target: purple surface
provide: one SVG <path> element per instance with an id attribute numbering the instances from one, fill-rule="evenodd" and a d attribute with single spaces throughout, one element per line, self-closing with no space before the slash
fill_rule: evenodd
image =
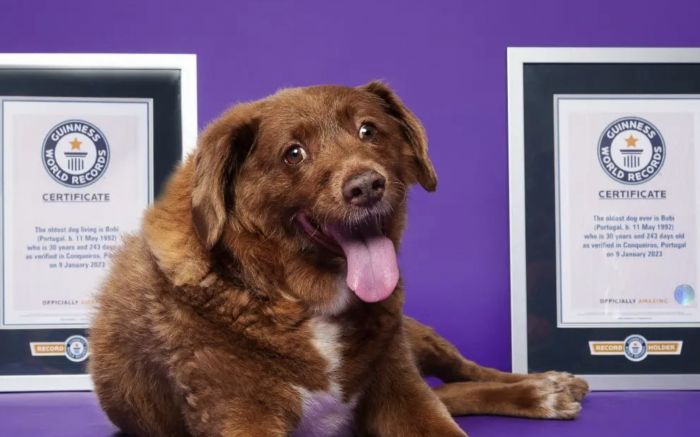
<path id="1" fill-rule="evenodd" d="M 579 418 L 573 421 L 551 421 L 498 417 L 468 417 L 458 418 L 459 425 L 473 437 L 510 437 L 514 436 L 561 437 L 595 436 L 602 437 L 612 436 L 616 437 L 656 435 L 662 432 L 664 436 L 675 437 L 696 436 L 695 415 L 700 404 L 700 392 L 633 392 L 621 393 L 599 392 L 590 395 L 584 402 L 584 408 Z M 45 437 L 112 437 L 116 431 L 99 408 L 93 393 L 35 393 L 31 394 L 0 394 L 0 437 L 40 436 Z"/>

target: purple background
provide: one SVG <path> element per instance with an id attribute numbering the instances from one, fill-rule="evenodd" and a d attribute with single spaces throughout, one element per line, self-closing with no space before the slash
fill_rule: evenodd
<path id="1" fill-rule="evenodd" d="M 200 127 L 236 101 L 260 98 L 282 87 L 327 83 L 357 85 L 379 77 L 389 82 L 423 121 L 431 141 L 431 152 L 440 180 L 438 192 L 428 195 L 417 188 L 412 191 L 409 225 L 400 259 L 407 290 L 407 312 L 434 326 L 476 362 L 505 369 L 510 369 L 506 80 L 506 46 L 699 46 L 700 1 L 691 0 L 577 1 L 390 1 L 187 1 L 161 0 L 81 1 L 29 0 L 3 2 L 0 11 L 0 52 L 135 52 L 194 53 L 198 55 L 199 107 Z"/>

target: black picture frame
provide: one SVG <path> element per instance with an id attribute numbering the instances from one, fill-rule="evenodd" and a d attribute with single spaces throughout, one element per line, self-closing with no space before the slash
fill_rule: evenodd
<path id="1" fill-rule="evenodd" d="M 152 103 L 152 155 L 151 166 L 153 198 L 158 196 L 171 172 L 184 155 L 194 147 L 197 129 L 196 114 L 196 57 L 192 55 L 103 55 L 93 54 L 55 55 L 14 54 L 0 56 L 0 96 L 83 98 L 129 98 L 150 99 Z M 87 361 L 74 362 L 63 356 L 31 356 L 30 342 L 62 342 L 74 335 L 90 338 L 86 329 L 0 329 L 0 344 L 4 350 L 0 357 L 0 391 L 88 390 L 92 387 L 86 368 Z"/>
<path id="2" fill-rule="evenodd" d="M 700 327 L 563 327 L 558 324 L 557 302 L 559 261 L 557 255 L 557 190 L 555 138 L 555 97 L 560 96 L 622 95 L 700 95 L 700 50 L 694 49 L 510 48 L 508 54 L 509 92 L 509 143 L 511 234 L 511 269 L 513 370 L 520 372 L 540 372 L 555 369 L 584 376 L 594 389 L 700 389 Z M 644 339 L 682 340 L 682 353 L 675 355 L 661 355 L 635 362 L 620 354 L 605 356 L 592 354 L 589 341 L 620 342 L 633 335 L 641 335 Z"/>

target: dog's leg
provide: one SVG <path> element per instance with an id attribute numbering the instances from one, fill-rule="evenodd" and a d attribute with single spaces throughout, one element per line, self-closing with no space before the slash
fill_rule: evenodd
<path id="1" fill-rule="evenodd" d="M 276 412 L 259 405 L 251 405 L 246 402 L 238 402 L 224 397 L 216 400 L 221 404 L 222 408 L 213 408 L 209 410 L 194 408 L 190 405 L 183 407 L 183 413 L 192 437 L 207 437 L 211 436 L 232 437 L 288 437 L 292 429 Z M 227 411 L 223 414 L 219 411 L 213 414 L 211 410 L 220 410 L 224 407 Z"/>
<path id="2" fill-rule="evenodd" d="M 487 382 L 516 383 L 531 380 L 555 380 L 569 390 L 574 399 L 579 400 L 583 398 L 588 391 L 588 384 L 582 379 L 564 372 L 548 372 L 536 374 L 513 374 L 481 366 L 463 357 L 456 347 L 440 336 L 432 329 L 411 318 L 404 316 L 404 331 L 408 340 L 416 363 L 421 373 L 426 376 L 434 376 L 446 382 L 470 381 Z"/>
<path id="3" fill-rule="evenodd" d="M 242 372 L 238 374 L 236 383 L 221 383 L 231 377 L 230 363 L 238 359 L 224 349 L 211 348 L 197 349 L 189 355 L 182 354 L 180 360 L 174 361 L 171 370 L 180 400 L 182 414 L 192 437 L 287 437 L 292 431 L 301 413 L 301 401 L 297 393 L 273 375 L 251 372 L 247 374 Z"/>
<path id="4" fill-rule="evenodd" d="M 426 376 L 434 376 L 446 382 L 465 381 L 482 381 L 517 382 L 527 379 L 528 375 L 512 374 L 481 366 L 463 357 L 456 347 L 440 336 L 431 328 L 409 317 L 404 316 L 404 330 L 406 334 L 415 360 L 422 374 Z"/>
<path id="5" fill-rule="evenodd" d="M 366 390 L 358 405 L 356 412 L 358 435 L 363 436 L 388 437 L 426 437 L 430 436 L 453 437 L 465 437 L 466 435 L 452 419 L 444 405 L 422 379 L 410 357 L 410 352 L 400 340 L 386 352 L 387 359 L 377 363 L 377 367 L 373 369 L 371 378 L 368 382 Z"/>
<path id="6" fill-rule="evenodd" d="M 513 416 L 548 419 L 572 419 L 576 417 L 581 409 L 580 399 L 576 397 L 561 378 L 554 377 L 548 378 L 528 378 L 517 383 L 489 382 L 462 382 L 448 383 L 435 389 L 436 393 L 452 415 L 467 415 L 480 414 Z"/>

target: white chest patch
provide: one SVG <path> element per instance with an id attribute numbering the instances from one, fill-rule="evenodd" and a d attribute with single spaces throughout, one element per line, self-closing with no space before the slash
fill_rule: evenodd
<path id="1" fill-rule="evenodd" d="M 336 292 L 333 299 L 326 303 L 325 307 L 319 308 L 318 315 L 335 316 L 340 314 L 346 310 L 350 303 L 352 298 L 352 292 L 345 283 L 345 275 L 338 275 L 336 286 Z"/>
<path id="2" fill-rule="evenodd" d="M 291 436 L 296 437 L 348 437 L 352 436 L 351 428 L 354 409 L 358 399 L 355 397 L 344 403 L 342 389 L 337 380 L 337 373 L 342 363 L 341 346 L 339 342 L 340 332 L 339 326 L 323 317 L 316 317 L 310 321 L 313 334 L 312 344 L 328 363 L 326 371 L 330 382 L 328 391 L 310 391 L 302 387 L 296 387 L 302 399 L 302 419 Z"/>

